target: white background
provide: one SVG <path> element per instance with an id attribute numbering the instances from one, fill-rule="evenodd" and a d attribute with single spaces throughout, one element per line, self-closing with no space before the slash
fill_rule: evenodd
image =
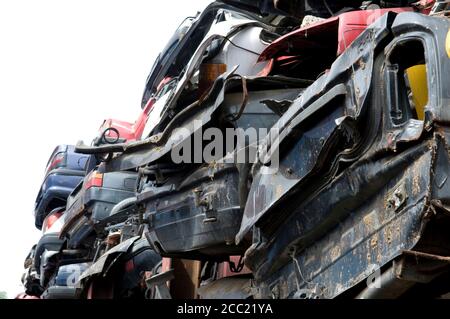
<path id="1" fill-rule="evenodd" d="M 23 270 L 23 262 L 32 245 L 40 239 L 40 232 L 34 228 L 33 207 L 43 176 L 46 163 L 55 146 L 59 144 L 74 144 L 80 139 L 90 144 L 104 118 L 116 118 L 133 122 L 140 112 L 140 103 L 146 78 L 157 55 L 163 48 L 178 25 L 186 16 L 190 16 L 203 9 L 210 0 L 167 0 L 163 1 L 147 0 L 120 1 L 111 0 L 0 0 L 0 171 L 0 291 L 6 291 L 10 299 L 23 290 L 20 280 Z"/>

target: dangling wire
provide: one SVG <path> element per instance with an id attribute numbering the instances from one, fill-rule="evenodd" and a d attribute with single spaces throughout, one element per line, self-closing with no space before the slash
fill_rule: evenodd
<path id="1" fill-rule="evenodd" d="M 229 267 L 231 272 L 234 273 L 238 273 L 242 271 L 244 267 L 243 255 L 242 257 L 241 255 L 237 265 L 229 259 Z"/>
<path id="2" fill-rule="evenodd" d="M 333 15 L 334 17 L 334 13 L 331 9 L 326 1 L 327 0 L 323 0 L 323 3 L 326 8 L 332 17 Z"/>
<path id="3" fill-rule="evenodd" d="M 294 248 L 294 249 L 290 257 L 291 257 L 296 268 L 303 282 L 309 285 L 312 285 L 312 282 L 306 280 L 302 273 L 298 260 L 295 258 L 296 252 L 296 248 Z M 298 279 L 296 275 L 296 284 L 299 291 L 301 289 L 299 280 Z"/>

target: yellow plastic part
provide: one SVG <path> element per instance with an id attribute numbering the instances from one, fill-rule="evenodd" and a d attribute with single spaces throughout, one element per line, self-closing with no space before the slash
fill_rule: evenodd
<path id="1" fill-rule="evenodd" d="M 448 57 L 450 58 L 450 29 L 449 32 L 447 34 L 445 46 Z"/>
<path id="2" fill-rule="evenodd" d="M 428 87 L 427 80 L 426 65 L 418 65 L 411 67 L 406 70 L 408 78 L 412 93 L 413 101 L 415 105 L 417 115 L 419 120 L 424 120 L 425 108 L 428 102 Z"/>

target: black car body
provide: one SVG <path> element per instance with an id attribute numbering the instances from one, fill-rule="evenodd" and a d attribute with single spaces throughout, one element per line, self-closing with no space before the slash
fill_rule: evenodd
<path id="1" fill-rule="evenodd" d="M 97 169 L 91 172 L 78 186 L 69 197 L 65 214 L 65 223 L 62 229 L 60 236 L 67 239 L 69 248 L 91 247 L 98 234 L 104 234 L 105 221 L 110 215 L 114 206 L 122 201 L 135 196 L 135 192 L 137 176 L 137 172 L 123 172 L 101 173 L 101 170 Z M 123 222 L 126 220 L 126 216 L 124 216 Z"/>
<path id="2" fill-rule="evenodd" d="M 145 283 L 146 273 L 152 272 L 157 265 L 161 263 L 161 256 L 155 252 L 144 237 L 138 236 L 134 236 L 120 243 L 106 252 L 93 263 L 80 277 L 78 282 L 82 288 L 82 294 L 86 297 L 92 299 L 100 298 L 141 299 L 146 298 L 148 292 Z"/>

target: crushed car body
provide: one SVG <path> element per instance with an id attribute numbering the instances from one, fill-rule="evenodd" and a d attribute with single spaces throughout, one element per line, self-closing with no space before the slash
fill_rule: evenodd
<path id="1" fill-rule="evenodd" d="M 259 285 L 261 297 L 275 296 L 279 298 L 310 296 L 324 298 L 336 297 L 359 284 L 376 270 L 393 263 L 394 274 L 387 280 L 392 286 L 366 293 L 366 297 L 399 297 L 416 284 L 428 283 L 440 275 L 439 271 L 426 275 L 420 265 L 411 265 L 411 256 L 436 261 L 436 266 L 444 273 L 448 265 L 444 244 L 440 250 L 430 246 L 430 233 L 440 236 L 443 244 L 446 233 L 437 229 L 446 222 L 444 187 L 449 163 L 446 140 L 447 107 L 448 91 L 437 82 L 445 83 L 445 69 L 450 66 L 445 44 L 450 22 L 412 13 L 402 13 L 398 15 L 387 14 L 372 25 L 336 60 L 329 72 L 307 89 L 276 125 L 280 127 L 279 142 L 269 148 L 282 148 L 292 136 L 297 136 L 293 147 L 285 147 L 277 175 L 264 175 L 264 162 L 256 168 L 240 232 L 237 238 L 238 243 L 247 232 L 253 229 L 254 244 L 246 253 L 246 263 L 253 271 Z M 412 89 L 404 82 L 410 68 L 426 64 L 426 74 L 422 89 L 428 89 L 428 102 L 424 109 L 407 99 Z M 414 268 L 414 272 L 403 275 L 408 267 Z M 404 59 L 406 51 L 410 59 Z"/>
<path id="2" fill-rule="evenodd" d="M 440 3 L 409 1 L 267 1 L 214 1 L 204 12 L 184 20 L 156 61 L 146 83 L 139 119 L 133 124 L 115 120 L 106 121 L 92 145 L 77 144 L 75 151 L 96 160 L 82 183 L 75 187 L 62 212 L 63 219 L 56 248 L 45 248 L 53 256 L 67 250 L 84 251 L 83 270 L 76 295 L 85 298 L 292 298 L 296 299 L 438 297 L 450 290 L 444 282 L 450 278 L 450 238 L 446 230 L 450 220 L 449 150 L 450 124 L 448 77 L 450 69 L 450 20 L 442 17 L 447 7 Z M 37 261 L 34 269 L 29 268 L 29 291 L 39 277 L 40 262 L 47 260 L 40 242 L 31 253 Z M 67 270 L 60 267 L 45 278 L 55 287 L 46 292 L 76 293 L 55 283 Z M 226 136 L 232 131 L 232 139 L 215 145 L 212 136 Z M 375 289 L 367 282 L 376 275 L 382 286 Z"/>

